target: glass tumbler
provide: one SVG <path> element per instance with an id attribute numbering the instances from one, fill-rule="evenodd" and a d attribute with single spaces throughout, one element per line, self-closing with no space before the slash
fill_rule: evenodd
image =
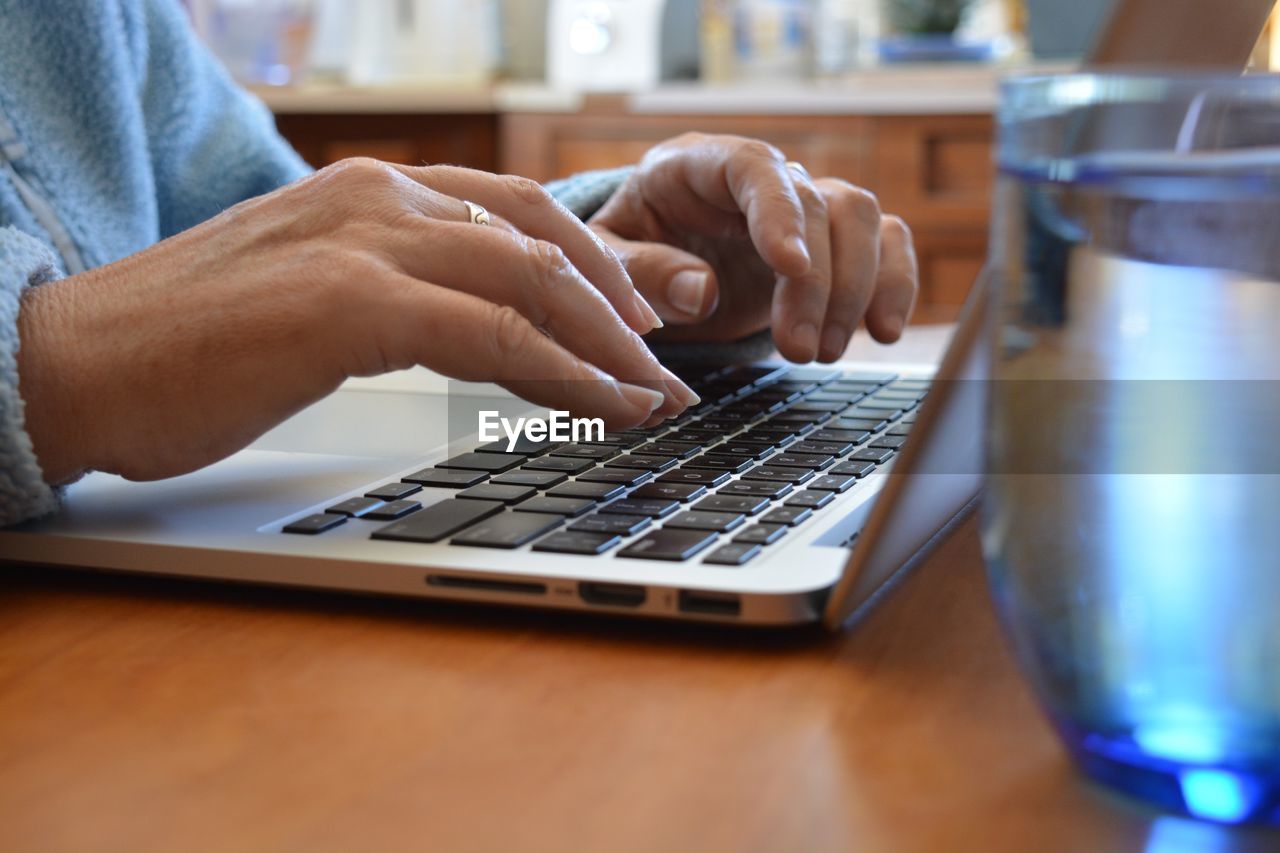
<path id="1" fill-rule="evenodd" d="M 1168 809 L 1222 823 L 1280 823 L 1280 381 L 1280 76 L 1215 77 L 1144 74 L 1074 74 L 1009 80 L 1003 87 L 998 117 L 998 180 L 992 218 L 990 328 L 996 348 L 990 374 L 983 545 L 992 592 L 1019 662 L 1073 758 L 1089 777 Z"/>

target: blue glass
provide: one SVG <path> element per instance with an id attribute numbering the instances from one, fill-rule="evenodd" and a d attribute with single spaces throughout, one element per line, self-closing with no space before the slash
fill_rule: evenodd
<path id="1" fill-rule="evenodd" d="M 997 344 L 990 385 L 983 542 L 993 594 L 1018 659 L 1073 758 L 1089 777 L 1175 812 L 1218 823 L 1280 823 L 1280 78 L 1077 74 L 1011 80 L 1002 91 L 990 272 L 992 330 Z"/>

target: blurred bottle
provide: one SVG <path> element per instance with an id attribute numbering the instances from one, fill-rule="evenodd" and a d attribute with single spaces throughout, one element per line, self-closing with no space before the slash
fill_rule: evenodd
<path id="1" fill-rule="evenodd" d="M 349 44 L 346 68 L 347 82 L 359 85 L 395 84 L 484 85 L 493 79 L 500 61 L 500 14 L 497 0 L 361 0 L 344 2 L 349 24 Z"/>
<path id="2" fill-rule="evenodd" d="M 816 0 L 814 11 L 814 63 L 816 72 L 821 76 L 837 77 L 875 61 L 876 51 L 875 41 L 879 35 L 880 5 L 876 0 Z"/>
<path id="3" fill-rule="evenodd" d="M 701 13 L 700 46 L 700 57 L 701 79 L 707 83 L 723 83 L 732 79 L 735 74 L 734 49 L 734 0 L 703 0 Z"/>

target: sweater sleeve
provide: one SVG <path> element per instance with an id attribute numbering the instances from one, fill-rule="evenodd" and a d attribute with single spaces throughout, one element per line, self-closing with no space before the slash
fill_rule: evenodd
<path id="1" fill-rule="evenodd" d="M 17 364 L 18 349 L 17 320 L 21 296 L 27 287 L 35 286 L 56 277 L 56 262 L 49 248 L 39 240 L 12 227 L 0 228 L 0 526 L 7 526 L 51 512 L 57 507 L 57 498 L 53 489 L 44 482 L 43 474 L 25 429 L 24 404 L 19 394 Z"/>
<path id="2" fill-rule="evenodd" d="M 134 30 L 134 46 L 146 134 L 155 181 L 161 238 L 190 228 L 240 201 L 267 193 L 312 171 L 276 130 L 273 117 L 260 100 L 237 85 L 193 31 L 180 4 L 172 0 L 142 0 Z"/>

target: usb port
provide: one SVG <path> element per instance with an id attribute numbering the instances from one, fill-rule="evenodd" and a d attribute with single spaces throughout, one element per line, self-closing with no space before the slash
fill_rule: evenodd
<path id="1" fill-rule="evenodd" d="M 645 602 L 647 593 L 645 587 L 636 585 L 595 582 L 579 582 L 579 594 L 583 601 L 593 605 L 597 605 L 617 607 L 639 607 Z"/>
<path id="2" fill-rule="evenodd" d="M 736 594 L 702 591 L 679 590 L 678 608 L 682 612 L 735 617 L 741 614 L 741 598 Z"/>

